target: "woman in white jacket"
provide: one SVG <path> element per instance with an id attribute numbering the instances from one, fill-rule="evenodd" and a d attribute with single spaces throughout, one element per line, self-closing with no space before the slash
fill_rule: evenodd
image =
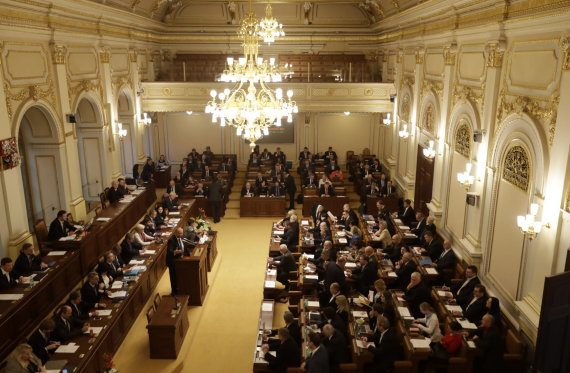
<path id="1" fill-rule="evenodd" d="M 442 338 L 439 322 L 438 318 L 434 311 L 433 307 L 427 302 L 420 303 L 420 310 L 425 316 L 424 318 L 416 319 L 411 325 L 418 328 L 425 334 L 429 337 L 437 340 Z"/>
<path id="2" fill-rule="evenodd" d="M 135 243 L 142 246 L 143 247 L 150 245 L 154 242 L 154 238 L 144 232 L 144 225 L 140 224 L 138 224 L 135 229 L 134 239 Z"/>

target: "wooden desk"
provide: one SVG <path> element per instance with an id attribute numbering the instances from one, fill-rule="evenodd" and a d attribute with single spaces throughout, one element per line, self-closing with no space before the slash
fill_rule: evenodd
<path id="1" fill-rule="evenodd" d="M 273 329 L 273 321 L 275 305 L 275 301 L 271 299 L 263 299 L 262 304 L 260 308 L 260 314 L 258 326 L 258 332 L 256 336 L 256 342 L 254 351 L 253 362 L 253 371 L 256 372 L 263 371 L 267 371 L 269 368 L 268 362 L 262 357 L 261 347 L 263 343 L 261 335 L 265 329 Z"/>
<path id="2" fill-rule="evenodd" d="M 334 215 L 337 216 L 341 215 L 343 209 L 343 205 L 349 203 L 349 198 L 345 196 L 330 197 L 308 196 L 304 196 L 303 199 L 303 211 L 302 209 L 303 216 L 310 216 L 312 208 L 315 204 L 321 204 L 329 211 Z"/>
<path id="3" fill-rule="evenodd" d="M 210 234 L 210 240 L 207 244 L 203 244 L 197 245 L 201 247 L 206 247 L 207 251 L 207 269 L 210 273 L 212 269 L 216 258 L 218 253 L 217 248 L 217 231 L 211 231 Z"/>
<path id="4" fill-rule="evenodd" d="M 172 178 L 171 173 L 171 165 L 167 165 L 169 166 L 162 168 L 158 168 L 154 171 L 153 176 L 156 188 L 166 188 L 168 185 L 171 178 Z"/>
<path id="5" fill-rule="evenodd" d="M 288 202 L 284 196 L 282 197 L 244 197 L 240 198 L 240 217 L 278 217 L 283 216 Z"/>
<path id="6" fill-rule="evenodd" d="M 24 294 L 20 300 L 0 300 L 0 361 L 4 360 L 17 345 L 22 342 L 23 337 L 31 333 L 37 325 L 38 320 L 45 318 L 58 304 L 62 303 L 68 294 L 82 278 L 79 251 L 67 251 L 63 256 L 48 256 L 41 258 L 46 262 L 56 261 L 56 263 L 45 272 L 44 277 L 32 287 L 28 285 L 19 285 L 13 288 L 0 290 L 0 294 Z M 33 272 L 39 274 L 41 272 Z"/>
<path id="7" fill-rule="evenodd" d="M 207 253 L 207 248 L 197 246 L 192 251 L 190 256 L 175 260 L 175 265 L 178 287 L 178 293 L 181 295 L 190 295 L 189 304 L 192 305 L 201 306 L 208 290 L 207 267 L 206 261 Z"/>
<path id="8" fill-rule="evenodd" d="M 80 235 L 77 240 L 69 241 L 55 241 L 50 244 L 52 250 L 77 250 L 80 252 L 81 274 L 84 276 L 96 265 L 100 256 L 117 244 L 122 238 L 140 219 L 156 201 L 156 194 L 154 184 L 145 184 L 145 189 L 136 196 L 131 202 L 127 203 L 116 202 L 104 210 L 98 218 L 110 218 L 111 220 L 104 222 L 100 222 L 95 219 L 91 227 L 90 232 L 85 235 Z"/>
<path id="9" fill-rule="evenodd" d="M 190 297 L 186 296 L 173 297 L 171 296 L 163 296 L 161 301 L 155 313 L 147 327 L 149 335 L 150 355 L 150 359 L 176 359 L 181 348 L 185 336 L 189 328 L 189 324 L 187 312 L 187 304 Z M 178 303 L 178 309 L 173 311 L 177 305 Z"/>

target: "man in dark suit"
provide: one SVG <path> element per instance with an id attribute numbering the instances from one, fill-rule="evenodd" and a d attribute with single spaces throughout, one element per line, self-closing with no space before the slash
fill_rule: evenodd
<path id="1" fill-rule="evenodd" d="M 82 323 L 79 325 L 74 325 L 72 318 L 71 320 L 72 312 L 70 307 L 66 305 L 62 305 L 52 320 L 55 322 L 55 327 L 52 338 L 57 341 L 61 342 L 65 342 L 71 339 L 79 336 L 88 331 L 89 327 L 87 323 Z"/>
<path id="2" fill-rule="evenodd" d="M 90 310 L 96 308 L 105 308 L 105 304 L 101 303 L 100 300 L 104 293 L 103 287 L 103 283 L 99 284 L 99 275 L 95 272 L 90 272 L 88 275 L 88 281 L 82 286 L 81 291 L 81 296 L 84 307 L 84 309 Z"/>
<path id="3" fill-rule="evenodd" d="M 388 247 L 383 249 L 382 252 L 387 255 L 389 256 L 390 260 L 394 263 L 395 263 L 401 260 L 402 256 L 402 247 L 406 247 L 407 246 L 402 243 L 402 236 L 398 234 L 396 234 L 392 236 L 392 245 L 388 246 Z"/>
<path id="4" fill-rule="evenodd" d="M 419 239 L 422 246 L 425 242 L 424 233 L 428 231 L 429 231 L 433 234 L 434 238 L 436 234 L 436 227 L 434 222 L 434 218 L 432 216 L 428 216 L 426 219 L 426 223 L 423 232 L 420 234 Z"/>
<path id="5" fill-rule="evenodd" d="M 340 289 L 340 285 L 336 282 L 334 282 L 330 285 L 329 290 L 329 294 L 331 294 L 331 297 L 326 300 L 327 302 L 321 304 L 321 308 L 323 309 L 328 307 L 332 307 L 333 309 L 337 309 L 336 298 L 341 294 Z"/>
<path id="6" fill-rule="evenodd" d="M 424 231 L 426 224 L 426 219 L 423 213 L 421 212 L 417 212 L 416 215 L 416 221 L 418 222 L 416 226 L 410 229 L 410 233 L 414 234 L 419 237 Z"/>
<path id="7" fill-rule="evenodd" d="M 242 188 L 241 193 L 241 197 L 251 197 L 255 196 L 255 189 L 252 187 L 250 182 L 246 182 L 246 184 Z"/>
<path id="8" fill-rule="evenodd" d="M 405 289 L 410 282 L 411 275 L 415 272 L 417 268 L 416 264 L 412 261 L 413 253 L 407 252 L 402 255 L 401 263 L 396 264 L 395 271 L 398 278 L 394 287 L 398 288 Z"/>
<path id="9" fill-rule="evenodd" d="M 289 208 L 290 210 L 295 208 L 295 194 L 297 190 L 295 183 L 294 177 L 288 172 L 290 171 L 285 171 L 285 187 L 290 198 Z"/>
<path id="10" fill-rule="evenodd" d="M 392 186 L 392 181 L 388 180 L 387 182 L 386 180 L 386 186 L 382 188 L 381 189 L 381 194 L 384 196 L 391 196 L 395 194 L 396 190 L 396 188 Z"/>
<path id="11" fill-rule="evenodd" d="M 327 182 L 320 186 L 319 193 L 321 197 L 332 197 L 335 195 L 334 188 L 330 183 Z"/>
<path id="12" fill-rule="evenodd" d="M 481 325 L 478 329 L 469 333 L 465 332 L 465 335 L 471 336 L 477 348 L 483 352 L 483 355 L 475 361 L 475 370 L 479 372 L 492 373 L 499 373 L 503 371 L 503 362 L 504 344 L 500 334 L 500 330 L 495 324 L 493 316 L 489 314 L 485 314 L 482 318 Z"/>
<path id="13" fill-rule="evenodd" d="M 176 183 L 174 179 L 169 180 L 169 184 L 166 189 L 166 193 L 170 194 L 170 193 L 174 192 L 177 196 L 181 196 L 183 189 L 182 190 L 182 185 L 178 183 Z"/>
<path id="14" fill-rule="evenodd" d="M 335 329 L 332 325 L 328 324 L 323 327 L 323 337 L 322 342 L 328 353 L 330 372 L 333 373 L 340 373 L 340 364 L 346 363 L 350 362 L 350 358 L 345 337 L 340 331 Z"/>
<path id="15" fill-rule="evenodd" d="M 82 300 L 80 291 L 73 291 L 70 295 L 66 303 L 72 310 L 72 317 L 73 322 L 78 323 L 82 323 L 88 320 L 92 315 L 95 316 L 98 314 L 97 311 L 89 312 L 89 309 L 87 309 L 86 305 Z"/>
<path id="16" fill-rule="evenodd" d="M 380 332 L 379 340 L 375 347 L 371 346 L 368 346 L 368 350 L 374 354 L 373 364 L 365 367 L 365 372 L 384 373 L 393 371 L 395 361 L 401 359 L 403 354 L 400 342 L 399 342 L 394 329 L 390 327 L 390 323 L 386 317 L 380 316 L 377 322 L 377 328 Z"/>
<path id="17" fill-rule="evenodd" d="M 16 260 L 14 267 L 14 273 L 21 275 L 27 274 L 35 271 L 39 271 L 44 269 L 49 266 L 45 263 L 38 257 L 34 255 L 34 246 L 30 243 L 25 243 L 21 249 L 20 254 Z"/>
<path id="18" fill-rule="evenodd" d="M 283 165 L 285 165 L 286 161 L 286 156 L 281 150 L 278 146 L 276 150 L 276 151 L 273 155 L 273 161 L 276 163 L 280 163 Z"/>
<path id="19" fill-rule="evenodd" d="M 403 208 L 397 215 L 397 216 L 404 224 L 408 226 L 413 222 L 415 217 L 415 213 L 412 207 L 411 206 L 411 200 L 407 199 L 405 200 L 404 201 Z"/>
<path id="20" fill-rule="evenodd" d="M 277 281 L 278 281 L 285 285 L 288 290 L 289 284 L 289 272 L 297 270 L 297 266 L 294 257 L 285 244 L 281 244 L 279 249 L 281 254 L 282 255 L 272 258 L 274 267 L 277 268 Z"/>
<path id="21" fill-rule="evenodd" d="M 431 304 L 431 299 L 429 289 L 421 283 L 421 275 L 418 271 L 411 274 L 410 282 L 406 288 L 403 298 L 408 304 L 410 310 L 414 318 L 420 318 L 424 315 L 420 311 L 419 305 L 424 302 L 427 302 Z"/>
<path id="22" fill-rule="evenodd" d="M 334 152 L 331 146 L 329 146 L 327 151 L 324 154 L 325 160 L 328 159 L 332 159 L 337 160 L 337 155 L 335 151 Z"/>
<path id="23" fill-rule="evenodd" d="M 280 244 L 285 244 L 290 251 L 295 251 L 298 243 L 299 241 L 299 234 L 297 230 L 292 228 L 291 227 L 291 222 L 287 221 L 285 223 L 285 231 L 281 238 Z"/>
<path id="24" fill-rule="evenodd" d="M 473 292 L 475 285 L 480 284 L 480 281 L 477 275 L 478 271 L 477 266 L 471 265 L 466 268 L 465 273 L 465 280 L 460 283 L 454 285 L 450 288 L 445 286 L 441 289 L 451 292 L 447 296 L 453 296 L 458 304 L 463 308 L 465 308 L 472 298 Z"/>
<path id="25" fill-rule="evenodd" d="M 381 192 L 376 183 L 376 182 L 373 181 L 371 184 L 366 187 L 366 195 L 372 196 L 376 196 L 380 194 Z"/>
<path id="26" fill-rule="evenodd" d="M 329 290 L 332 283 L 336 282 L 340 285 L 341 293 L 346 294 L 349 289 L 344 272 L 344 268 L 346 263 L 346 257 L 339 255 L 337 258 L 336 262 L 330 262 L 327 267 L 324 276 L 324 288 L 326 291 L 325 300 L 331 297 Z"/>
<path id="27" fill-rule="evenodd" d="M 169 212 L 172 211 L 177 211 L 181 209 L 181 205 L 179 205 L 176 201 L 177 196 L 176 193 L 169 193 L 163 200 L 163 208 L 168 210 Z"/>
<path id="28" fill-rule="evenodd" d="M 0 289 L 6 289 L 17 286 L 16 285 L 21 282 L 18 274 L 13 271 L 14 264 L 11 258 L 5 256 L 0 262 L 1 266 L 0 267 Z"/>
<path id="29" fill-rule="evenodd" d="M 51 333 L 55 330 L 56 325 L 53 319 L 44 319 L 40 324 L 38 329 L 32 334 L 28 340 L 28 344 L 32 347 L 33 353 L 41 360 L 43 365 L 50 359 L 51 355 L 59 345 L 59 343 L 51 341 L 50 338 Z"/>
<path id="30" fill-rule="evenodd" d="M 419 251 L 424 255 L 426 255 L 430 257 L 432 261 L 436 261 L 439 257 L 443 251 L 443 246 L 440 241 L 435 239 L 433 234 L 429 230 L 424 233 L 424 238 L 425 242 L 424 247 Z"/>
<path id="31" fill-rule="evenodd" d="M 349 273 L 349 277 L 356 281 L 355 286 L 356 290 L 362 294 L 367 295 L 369 291 L 371 286 L 377 278 L 378 276 L 377 268 L 373 268 L 375 267 L 369 263 L 369 257 L 362 255 L 360 257 L 360 265 Z"/>
<path id="32" fill-rule="evenodd" d="M 305 159 L 309 159 L 311 154 L 306 146 L 304 148 L 303 152 L 300 153 L 299 158 L 300 161 L 304 161 Z"/>
<path id="33" fill-rule="evenodd" d="M 285 311 L 283 315 L 284 320 L 286 324 L 285 328 L 286 327 L 289 331 L 290 336 L 296 343 L 300 348 L 302 344 L 302 339 L 301 330 L 299 324 L 297 320 L 295 320 L 294 315 L 289 311 Z M 277 346 L 280 342 L 278 338 L 269 338 L 278 334 L 278 329 L 273 329 L 270 331 L 266 331 L 262 336 L 263 341 L 267 341 L 271 350 L 276 350 Z"/>
<path id="34" fill-rule="evenodd" d="M 307 178 L 309 174 L 314 174 L 315 168 L 313 164 L 311 163 L 310 159 L 305 159 L 302 163 L 298 169 L 298 172 L 302 178 Z"/>
<path id="35" fill-rule="evenodd" d="M 318 181 L 313 173 L 309 173 L 308 177 L 306 178 L 304 183 L 305 187 L 314 188 L 316 188 L 318 183 Z"/>
<path id="36" fill-rule="evenodd" d="M 337 311 L 337 306 L 335 305 L 334 307 L 328 306 L 322 309 L 323 313 L 321 322 L 317 324 L 317 327 L 321 329 L 328 324 L 332 325 L 335 329 L 339 330 L 345 337 L 348 337 L 348 327 L 345 321 Z"/>
<path id="37" fill-rule="evenodd" d="M 121 256 L 124 263 L 128 265 L 134 256 L 140 255 L 140 251 L 142 247 L 136 244 L 133 233 L 127 233 L 124 239 L 121 244 Z"/>
<path id="38" fill-rule="evenodd" d="M 119 182 L 117 181 L 113 181 L 112 183 L 112 187 L 109 189 L 108 194 L 108 199 L 110 203 L 113 203 L 123 198 L 123 193 L 119 187 Z"/>
<path id="39" fill-rule="evenodd" d="M 68 236 L 68 232 L 75 232 L 76 228 L 67 221 L 67 211 L 63 210 L 58 211 L 56 219 L 54 219 L 50 225 L 48 236 L 48 241 L 54 241 L 59 239 L 59 238 Z"/>
<path id="40" fill-rule="evenodd" d="M 202 179 L 204 180 L 212 178 L 214 176 L 212 171 L 210 169 L 208 165 L 205 165 L 204 168 L 204 170 L 202 170 Z"/>
<path id="41" fill-rule="evenodd" d="M 177 228 L 173 235 L 169 239 L 167 243 L 166 264 L 169 269 L 169 274 L 171 286 L 171 294 L 176 296 L 177 292 L 177 283 L 175 265 L 175 259 L 182 258 L 185 252 L 185 248 L 183 240 L 184 230 L 181 228 Z"/>
<path id="42" fill-rule="evenodd" d="M 212 182 L 208 190 L 208 202 L 210 206 L 214 223 L 218 223 L 220 220 L 220 213 L 221 203 L 223 192 L 221 184 L 216 177 L 213 177 Z"/>
<path id="43" fill-rule="evenodd" d="M 311 355 L 307 357 L 301 368 L 305 370 L 309 373 L 326 373 L 330 372 L 329 358 L 327 349 L 321 343 L 321 338 L 319 334 L 311 332 L 308 339 L 307 344 L 311 351 Z"/>
<path id="44" fill-rule="evenodd" d="M 269 362 L 269 366 L 273 372 L 286 373 L 288 367 L 297 367 L 300 365 L 301 357 L 300 350 L 295 340 L 291 337 L 287 328 L 280 328 L 278 331 L 278 337 L 281 343 L 276 346 L 276 355 L 275 357 L 269 353 L 269 345 L 265 344 L 261 347 L 264 354 L 264 359 Z"/>
<path id="45" fill-rule="evenodd" d="M 452 249 L 451 248 L 451 243 L 449 240 L 445 240 L 443 244 L 443 251 L 440 255 L 432 264 L 440 274 L 445 269 L 454 269 L 456 259 Z"/>
<path id="46" fill-rule="evenodd" d="M 463 313 L 466 318 L 472 323 L 479 324 L 484 314 L 488 313 L 487 312 L 486 304 L 487 300 L 487 296 L 485 287 L 481 283 L 474 286 L 473 294 L 472 298 L 465 308 Z"/>
<path id="47" fill-rule="evenodd" d="M 285 195 L 285 192 L 283 187 L 281 187 L 279 181 L 275 181 L 273 186 L 272 186 L 270 191 L 271 197 L 280 197 Z"/>

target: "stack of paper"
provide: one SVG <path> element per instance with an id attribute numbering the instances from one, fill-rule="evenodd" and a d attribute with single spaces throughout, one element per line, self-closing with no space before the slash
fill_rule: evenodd
<path id="1" fill-rule="evenodd" d="M 61 241 L 70 241 L 75 239 L 75 235 L 69 235 L 71 236 L 62 237 L 58 240 Z"/>
<path id="2" fill-rule="evenodd" d="M 437 275 L 438 273 L 436 269 L 435 268 L 427 267 L 425 269 L 428 274 L 433 275 Z"/>
<path id="3" fill-rule="evenodd" d="M 392 271 L 393 272 L 388 272 L 388 277 L 392 277 L 396 278 L 398 277 L 396 273 Z"/>
<path id="4" fill-rule="evenodd" d="M 320 307 L 320 305 L 318 301 L 308 301 L 308 307 L 311 307 L 316 308 Z"/>
<path id="5" fill-rule="evenodd" d="M 403 225 L 399 225 L 399 229 L 402 230 L 407 231 L 405 230 L 410 230 L 410 227 L 408 226 Z"/>
<path id="6" fill-rule="evenodd" d="M 460 306 L 456 305 L 445 305 L 446 309 L 451 312 L 457 312 L 462 313 L 462 308 Z"/>
<path id="7" fill-rule="evenodd" d="M 275 269 L 268 269 L 267 271 L 267 275 L 272 276 L 276 276 L 277 270 Z"/>
<path id="8" fill-rule="evenodd" d="M 457 320 L 464 329 L 477 329 L 477 325 L 473 323 L 466 319 L 460 318 L 457 319 Z"/>
<path id="9" fill-rule="evenodd" d="M 305 226 L 303 225 L 309 225 L 309 221 L 307 220 L 303 220 L 301 221 L 301 225 Z"/>
<path id="10" fill-rule="evenodd" d="M 347 262 L 345 265 L 346 268 L 356 268 L 357 266 L 355 262 Z"/>
<path id="11" fill-rule="evenodd" d="M 116 291 L 118 292 L 110 293 L 112 294 L 108 297 L 111 298 L 119 298 L 126 297 L 127 293 L 126 291 Z"/>
<path id="12" fill-rule="evenodd" d="M 394 222 L 398 225 L 402 224 L 402 220 L 400 219 L 396 219 L 398 218 L 394 219 Z"/>
<path id="13" fill-rule="evenodd" d="M 347 239 L 345 238 L 340 238 L 338 239 L 339 243 L 343 244 L 347 244 Z"/>
<path id="14" fill-rule="evenodd" d="M 263 304 L 262 302 L 262 311 L 269 312 L 273 311 L 273 303 L 268 302 L 264 302 Z"/>
<path id="15" fill-rule="evenodd" d="M 13 300 L 17 300 L 21 299 L 24 295 L 25 294 L 0 294 L 0 300 L 4 300 L 8 301 Z"/>
<path id="16" fill-rule="evenodd" d="M 358 339 L 356 341 L 357 347 L 362 348 L 367 348 L 369 346 L 375 347 L 375 346 L 374 342 L 364 342 L 362 340 Z M 364 344 L 366 343 L 366 347 Z"/>
<path id="17" fill-rule="evenodd" d="M 66 254 L 66 251 L 51 251 L 46 255 L 49 256 L 61 256 Z"/>
<path id="18" fill-rule="evenodd" d="M 180 212 L 178 211 L 169 211 L 169 214 L 167 215 L 178 216 L 180 215 Z"/>
<path id="19" fill-rule="evenodd" d="M 411 339 L 412 347 L 413 345 L 414 349 L 418 349 L 422 348 L 429 349 L 431 340 L 426 338 L 424 339 Z"/>
<path id="20" fill-rule="evenodd" d="M 112 310 L 110 309 L 105 309 L 101 310 L 98 310 L 97 312 L 98 316 L 110 316 L 112 312 Z"/>
<path id="21" fill-rule="evenodd" d="M 276 282 L 274 281 L 265 281 L 265 287 L 270 288 L 275 288 L 276 284 Z"/>
<path id="22" fill-rule="evenodd" d="M 284 234 L 284 230 L 276 230 L 272 232 L 274 233 L 272 234 L 277 235 L 282 235 Z"/>
<path id="23" fill-rule="evenodd" d="M 474 342 L 475 341 L 470 340 L 468 341 L 467 342 L 468 346 L 471 348 L 476 348 L 476 346 Z"/>
<path id="24" fill-rule="evenodd" d="M 64 345 L 60 345 L 55 352 L 58 353 L 75 353 L 79 347 L 79 346 L 72 342 L 68 343 L 70 344 Z"/>
<path id="25" fill-rule="evenodd" d="M 107 222 L 111 220 L 113 218 L 107 217 L 100 217 L 96 219 L 96 221 L 103 222 Z"/>
<path id="26" fill-rule="evenodd" d="M 94 335 L 99 335 L 103 329 L 103 327 L 89 327 L 89 330 L 84 333 L 85 334 L 90 334 L 92 331 Z"/>
<path id="27" fill-rule="evenodd" d="M 398 311 L 401 317 L 407 317 L 411 316 L 411 315 L 407 307 L 397 307 L 398 309 Z"/>
<path id="28" fill-rule="evenodd" d="M 121 289 L 123 286 L 123 282 L 121 281 L 114 281 L 111 287 L 111 289 Z"/>
<path id="29" fill-rule="evenodd" d="M 445 291 L 438 290 L 437 292 L 438 296 L 443 297 L 447 297 L 447 292 Z"/>
<path id="30" fill-rule="evenodd" d="M 144 264 L 144 260 L 140 260 L 132 259 L 129 263 L 129 265 L 133 265 Z"/>
<path id="31" fill-rule="evenodd" d="M 156 254 L 156 250 L 150 250 L 146 249 L 142 251 L 141 254 L 146 255 L 152 255 Z"/>
<path id="32" fill-rule="evenodd" d="M 305 279 L 307 280 L 314 281 L 318 281 L 318 275 L 305 275 Z"/>
<path id="33" fill-rule="evenodd" d="M 364 311 L 352 311 L 353 317 L 358 318 L 367 318 L 368 316 L 366 312 Z"/>

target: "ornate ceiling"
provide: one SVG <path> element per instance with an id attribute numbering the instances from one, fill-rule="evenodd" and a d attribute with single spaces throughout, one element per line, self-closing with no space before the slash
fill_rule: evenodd
<path id="1" fill-rule="evenodd" d="M 289 30 L 298 28 L 307 30 L 325 27 L 362 27 L 366 28 L 388 17 L 410 8 L 425 0 L 343 0 L 335 1 L 315 0 L 311 1 L 299 0 L 272 1 L 273 13 L 280 22 Z M 207 1 L 195 0 L 89 0 L 117 9 L 137 14 L 163 23 L 170 26 L 187 27 L 217 27 L 238 24 L 240 19 L 247 11 L 249 6 L 248 2 L 243 2 L 223 0 L 211 0 Z M 253 9 L 259 16 L 263 15 L 267 1 L 259 2 L 253 1 Z"/>

